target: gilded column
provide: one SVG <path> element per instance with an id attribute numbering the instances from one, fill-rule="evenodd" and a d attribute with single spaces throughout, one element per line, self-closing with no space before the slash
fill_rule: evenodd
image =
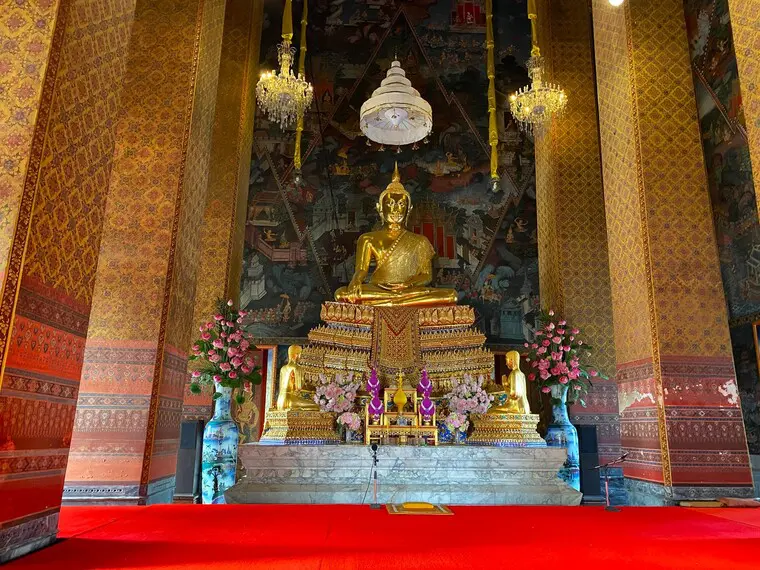
<path id="1" fill-rule="evenodd" d="M 755 189 L 760 188 L 760 176 L 756 173 L 760 172 L 760 0 L 728 0 L 729 10 L 741 90 L 741 96 L 744 114 L 744 120 L 747 131 Z M 756 192 L 756 199 L 760 213 L 760 192 Z"/>
<path id="2" fill-rule="evenodd" d="M 3 350 L 3 368 L 0 380 L 0 497 L 0 562 L 48 544 L 55 536 L 77 398 L 114 145 L 114 125 L 118 118 L 121 87 L 135 5 L 134 0 L 67 0 L 63 2 L 0 2 L 0 126 L 0 238 L 1 264 L 8 269 L 3 280 L 1 334 Z"/>
<path id="3" fill-rule="evenodd" d="M 110 184 L 82 377 L 64 497 L 79 500 L 105 497 L 137 504 L 172 500 L 186 370 L 186 357 L 193 329 L 193 312 L 200 247 L 200 232 L 206 201 L 208 170 L 224 15 L 224 0 L 182 0 L 166 3 L 138 0 L 123 92 L 121 118 L 116 131 L 116 148 Z"/>
<path id="4" fill-rule="evenodd" d="M 695 104 L 682 2 L 678 0 L 627 0 L 622 7 L 614 8 L 605 0 L 593 0 L 594 31 L 603 171 L 612 290 L 615 346 L 622 445 L 630 454 L 624 468 L 634 502 L 663 502 L 687 498 L 709 498 L 724 495 L 751 495 L 752 481 L 731 350 L 724 295 L 721 281 Z"/>
<path id="5" fill-rule="evenodd" d="M 208 320 L 213 313 L 217 299 L 231 298 L 238 302 L 242 296 L 245 305 L 251 293 L 240 289 L 247 204 L 255 106 L 255 86 L 259 76 L 259 51 L 263 18 L 263 0 L 227 0 L 226 4 L 222 50 L 208 181 L 208 193 L 201 234 L 201 254 L 193 321 L 196 331 L 198 325 Z M 208 393 L 193 395 L 186 389 L 184 397 L 183 420 L 206 419 L 211 415 L 211 399 Z"/>
<path id="6" fill-rule="evenodd" d="M 594 364 L 612 379 L 594 381 L 584 408 L 578 404 L 571 409 L 572 423 L 596 425 L 601 461 L 617 458 L 620 454 L 620 439 L 617 391 L 614 381 L 615 363 L 612 317 L 612 308 L 602 174 L 600 159 L 590 13 L 588 3 L 575 0 L 539 0 L 537 4 L 539 41 L 550 79 L 563 87 L 568 95 L 568 107 L 561 117 L 553 121 L 550 130 L 536 141 L 536 181 L 538 216 L 540 297 L 544 308 L 554 308 L 570 322 L 583 330 L 584 337 L 594 349 L 592 356 Z"/>

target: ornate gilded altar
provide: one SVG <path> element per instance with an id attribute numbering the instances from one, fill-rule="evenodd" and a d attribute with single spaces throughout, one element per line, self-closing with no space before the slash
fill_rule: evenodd
<path id="1" fill-rule="evenodd" d="M 405 385 L 398 388 L 400 394 L 407 393 L 416 401 L 414 389 L 424 367 L 432 384 L 432 398 L 439 398 L 451 390 L 453 378 L 461 378 L 466 374 L 485 377 L 487 391 L 498 393 L 500 387 L 494 383 L 494 355 L 484 347 L 485 337 L 474 325 L 475 315 L 472 307 L 456 305 L 456 290 L 431 286 L 433 249 L 426 237 L 407 231 L 406 222 L 412 207 L 410 195 L 401 184 L 397 166 L 392 181 L 378 198 L 377 209 L 383 225 L 378 229 L 361 235 L 357 241 L 355 272 L 348 285 L 335 291 L 336 302 L 325 302 L 320 310 L 323 323 L 310 331 L 307 346 L 284 367 L 287 378 L 282 379 L 277 409 L 268 410 L 266 438 L 287 442 L 314 441 L 308 435 L 309 413 L 321 427 L 311 430 L 325 437 L 329 416 L 304 409 L 313 406 L 308 397 L 320 382 L 320 377 L 350 372 L 365 379 L 371 369 L 376 370 L 382 389 L 394 386 L 395 377 L 404 377 Z M 540 440 L 535 430 L 539 417 L 514 407 L 516 386 L 522 381 L 520 394 L 524 393 L 524 376 L 520 377 L 513 367 L 507 398 L 510 407 L 474 419 L 474 443 L 497 445 L 537 445 Z M 399 444 L 415 433 L 417 408 L 409 415 L 413 426 L 399 424 L 386 409 L 382 424 L 376 428 L 366 421 L 365 442 L 377 437 L 396 438 Z M 437 444 L 437 432 L 432 424 L 430 428 Z M 302 426 L 296 436 L 295 423 Z"/>
<path id="2" fill-rule="evenodd" d="M 484 347 L 485 337 L 474 325 L 475 316 L 472 307 L 455 305 L 436 307 L 376 307 L 334 302 L 327 302 L 322 305 L 321 317 L 324 324 L 312 329 L 308 336 L 309 343 L 303 350 L 299 362 L 303 369 L 305 387 L 313 386 L 318 382 L 319 374 L 352 371 L 360 375 L 366 374 L 370 368 L 375 368 L 384 387 L 391 386 L 397 373 L 403 372 L 409 386 L 416 385 L 421 369 L 425 366 L 433 385 L 433 396 L 439 396 L 451 390 L 451 377 L 460 377 L 467 373 L 493 377 L 494 355 Z"/>
<path id="3" fill-rule="evenodd" d="M 397 384 L 395 388 L 384 388 L 383 393 L 383 413 L 376 418 L 369 413 L 369 403 L 365 407 L 365 444 L 376 443 L 388 444 L 397 443 L 403 445 L 410 439 L 434 445 L 438 445 L 438 430 L 435 413 L 429 418 L 424 418 L 419 407 L 420 399 L 416 388 L 405 388 L 403 376 L 400 372 L 397 377 Z"/>

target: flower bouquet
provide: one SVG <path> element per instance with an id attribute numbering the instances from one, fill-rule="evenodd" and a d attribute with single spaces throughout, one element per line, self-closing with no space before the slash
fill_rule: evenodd
<path id="1" fill-rule="evenodd" d="M 450 430 L 466 431 L 469 426 L 469 413 L 483 414 L 487 412 L 493 399 L 483 388 L 484 379 L 482 375 L 476 378 L 469 374 L 465 374 L 461 380 L 452 377 L 453 389 L 442 398 L 448 403 L 449 414 L 445 417 L 444 422 Z"/>
<path id="2" fill-rule="evenodd" d="M 232 300 L 219 302 L 218 309 L 212 320 L 200 326 L 201 337 L 192 345 L 192 353 L 189 357 L 192 378 L 189 390 L 195 394 L 201 393 L 203 384 L 215 388 L 213 399 L 219 399 L 223 395 L 217 388 L 229 388 L 237 403 L 242 404 L 245 400 L 245 394 L 252 392 L 252 386 L 262 383 L 259 367 L 254 365 L 254 352 L 253 336 L 242 329 L 242 321 L 248 312 L 234 309 Z"/>
<path id="3" fill-rule="evenodd" d="M 555 319 L 555 311 L 542 312 L 539 318 L 541 325 L 535 334 L 535 342 L 523 344 L 528 349 L 524 358 L 531 368 L 527 377 L 529 381 L 536 382 L 543 393 L 551 393 L 553 406 L 561 404 L 561 399 L 556 395 L 559 387 L 565 387 L 567 391 L 567 402 L 586 405 L 584 399 L 591 384 L 590 379 L 597 376 L 605 378 L 594 369 L 589 367 L 583 362 L 592 349 L 579 338 L 580 330 L 572 327 L 563 319 Z"/>
<path id="4" fill-rule="evenodd" d="M 318 404 L 322 412 L 330 412 L 340 414 L 353 410 L 360 383 L 354 380 L 354 374 L 352 372 L 347 374 L 337 373 L 334 377 L 330 378 L 323 374 L 319 375 L 319 385 L 317 385 L 314 397 L 314 401 Z"/>
<path id="5" fill-rule="evenodd" d="M 346 374 L 337 373 L 332 379 L 323 374 L 319 375 L 320 384 L 316 387 L 314 400 L 319 406 L 321 411 L 338 414 L 337 422 L 344 429 L 358 430 L 361 423 L 361 417 L 353 411 L 356 403 L 356 396 L 360 386 L 359 382 L 354 380 L 354 374 L 351 372 Z"/>

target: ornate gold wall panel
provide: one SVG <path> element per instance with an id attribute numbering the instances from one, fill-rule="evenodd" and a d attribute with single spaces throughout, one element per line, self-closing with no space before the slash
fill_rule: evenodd
<path id="1" fill-rule="evenodd" d="M 107 496 L 119 496 L 141 502 L 149 495 L 165 497 L 172 492 L 186 369 L 186 354 L 191 333 L 200 228 L 205 201 L 210 133 L 214 114 L 224 6 L 222 0 L 182 0 L 168 4 L 138 0 L 122 97 L 122 113 L 116 132 L 116 148 L 109 190 L 78 409 L 66 484 L 66 496 L 92 496 L 105 485 Z"/>
<path id="2" fill-rule="evenodd" d="M 740 82 L 744 117 L 748 137 L 755 188 L 760 188 L 760 177 L 757 173 L 760 168 L 760 0 L 728 0 L 732 30 Z M 758 210 L 760 213 L 760 192 L 756 192 L 756 198 L 758 202 Z"/>
<path id="3" fill-rule="evenodd" d="M 263 20 L 263 1 L 227 0 L 226 5 L 222 51 L 208 180 L 208 191 L 202 227 L 201 250 L 193 320 L 194 331 L 214 313 L 216 299 L 231 298 L 238 301 L 250 166 L 255 105 L 255 85 L 258 78 L 260 37 Z M 187 417 L 203 417 L 211 413 L 210 394 L 193 395 L 185 389 L 184 401 Z"/>
<path id="4" fill-rule="evenodd" d="M 629 477 L 663 484 L 670 498 L 707 496 L 721 484 L 737 493 L 747 492 L 752 485 L 736 390 L 724 297 L 720 276 L 690 67 L 682 1 L 678 0 L 630 0 L 617 9 L 604 0 L 593 0 L 593 6 L 600 126 L 614 316 L 622 447 L 632 450 L 625 469 Z"/>
<path id="5" fill-rule="evenodd" d="M 32 151 L 34 130 L 43 98 L 43 86 L 51 53 L 56 61 L 60 53 L 53 49 L 53 41 L 60 2 L 29 2 L 19 3 L 14 0 L 0 0 L 0 13 L 4 14 L 0 22 L 0 59 L 2 66 L 0 73 L 0 177 L 0 278 L 4 279 L 10 250 L 14 235 Z M 52 69 L 54 79 L 55 60 Z M 43 120 L 48 119 L 43 112 Z M 42 133 L 43 137 L 45 129 L 43 124 Z M 41 151 L 41 145 L 35 152 Z"/>
<path id="6" fill-rule="evenodd" d="M 13 476 L 0 478 L 0 494 L 12 498 L 0 507 L 0 555 L 15 542 L 44 540 L 50 533 L 54 536 L 81 373 L 93 285 L 114 146 L 114 127 L 118 118 L 121 82 L 124 73 L 135 0 L 74 0 L 61 6 L 48 72 L 37 112 L 34 146 L 26 174 L 25 196 L 18 227 L 29 227 L 23 266 L 18 258 L 13 268 L 23 269 L 0 395 L 0 441 L 13 443 L 13 449 L 5 452 L 5 459 Z M 33 53 L 42 49 L 41 35 L 17 29 L 19 41 Z M 28 74 L 45 69 L 7 54 L 0 61 L 13 65 L 26 62 Z M 33 4 L 13 2 L 10 18 L 23 23 L 21 12 Z M 42 14 L 36 13 L 38 32 L 47 29 Z M 24 236 L 17 230 L 22 249 Z M 5 24 L 5 6 L 0 7 Z M 13 42 L 0 42 L 4 48 Z"/>
<path id="7" fill-rule="evenodd" d="M 605 373 L 615 375 L 615 352 L 612 321 L 612 305 L 601 165 L 600 161 L 590 16 L 588 5 L 576 0 L 541 0 L 538 4 L 539 40 L 550 80 L 561 85 L 569 95 L 568 107 L 563 116 L 553 122 L 550 131 L 536 142 L 536 167 L 539 241 L 539 267 L 542 305 L 546 308 L 552 307 L 584 331 L 584 338 L 594 347 L 593 362 Z M 570 410 L 575 422 L 597 425 L 601 456 L 612 460 L 619 455 L 620 445 L 617 394 L 613 380 L 596 382 L 589 394 L 586 408 L 577 406 Z"/>
<path id="8" fill-rule="evenodd" d="M 45 3 L 18 3 L 11 0 L 0 0 L 0 12 L 4 16 L 0 22 L 0 60 L 2 64 L 0 77 L 0 374 L 6 359 L 6 353 L 21 276 L 21 270 L 28 237 L 39 171 L 39 164 L 49 122 L 50 106 L 65 28 L 64 22 L 68 4 L 62 5 L 56 1 Z"/>

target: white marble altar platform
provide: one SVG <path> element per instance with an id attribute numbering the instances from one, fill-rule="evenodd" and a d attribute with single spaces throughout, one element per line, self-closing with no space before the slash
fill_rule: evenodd
<path id="1" fill-rule="evenodd" d="M 582 495 L 557 478 L 557 474 L 566 457 L 566 450 L 559 448 L 524 448 L 442 445 L 438 446 L 380 446 L 378 453 L 378 502 L 383 503 L 399 503 L 407 501 L 420 501 L 452 505 L 579 505 Z M 369 447 L 361 445 L 332 445 L 316 446 L 266 445 L 253 443 L 241 445 L 239 453 L 247 474 L 225 494 L 228 503 L 370 504 L 373 500 L 370 476 L 372 458 Z"/>

